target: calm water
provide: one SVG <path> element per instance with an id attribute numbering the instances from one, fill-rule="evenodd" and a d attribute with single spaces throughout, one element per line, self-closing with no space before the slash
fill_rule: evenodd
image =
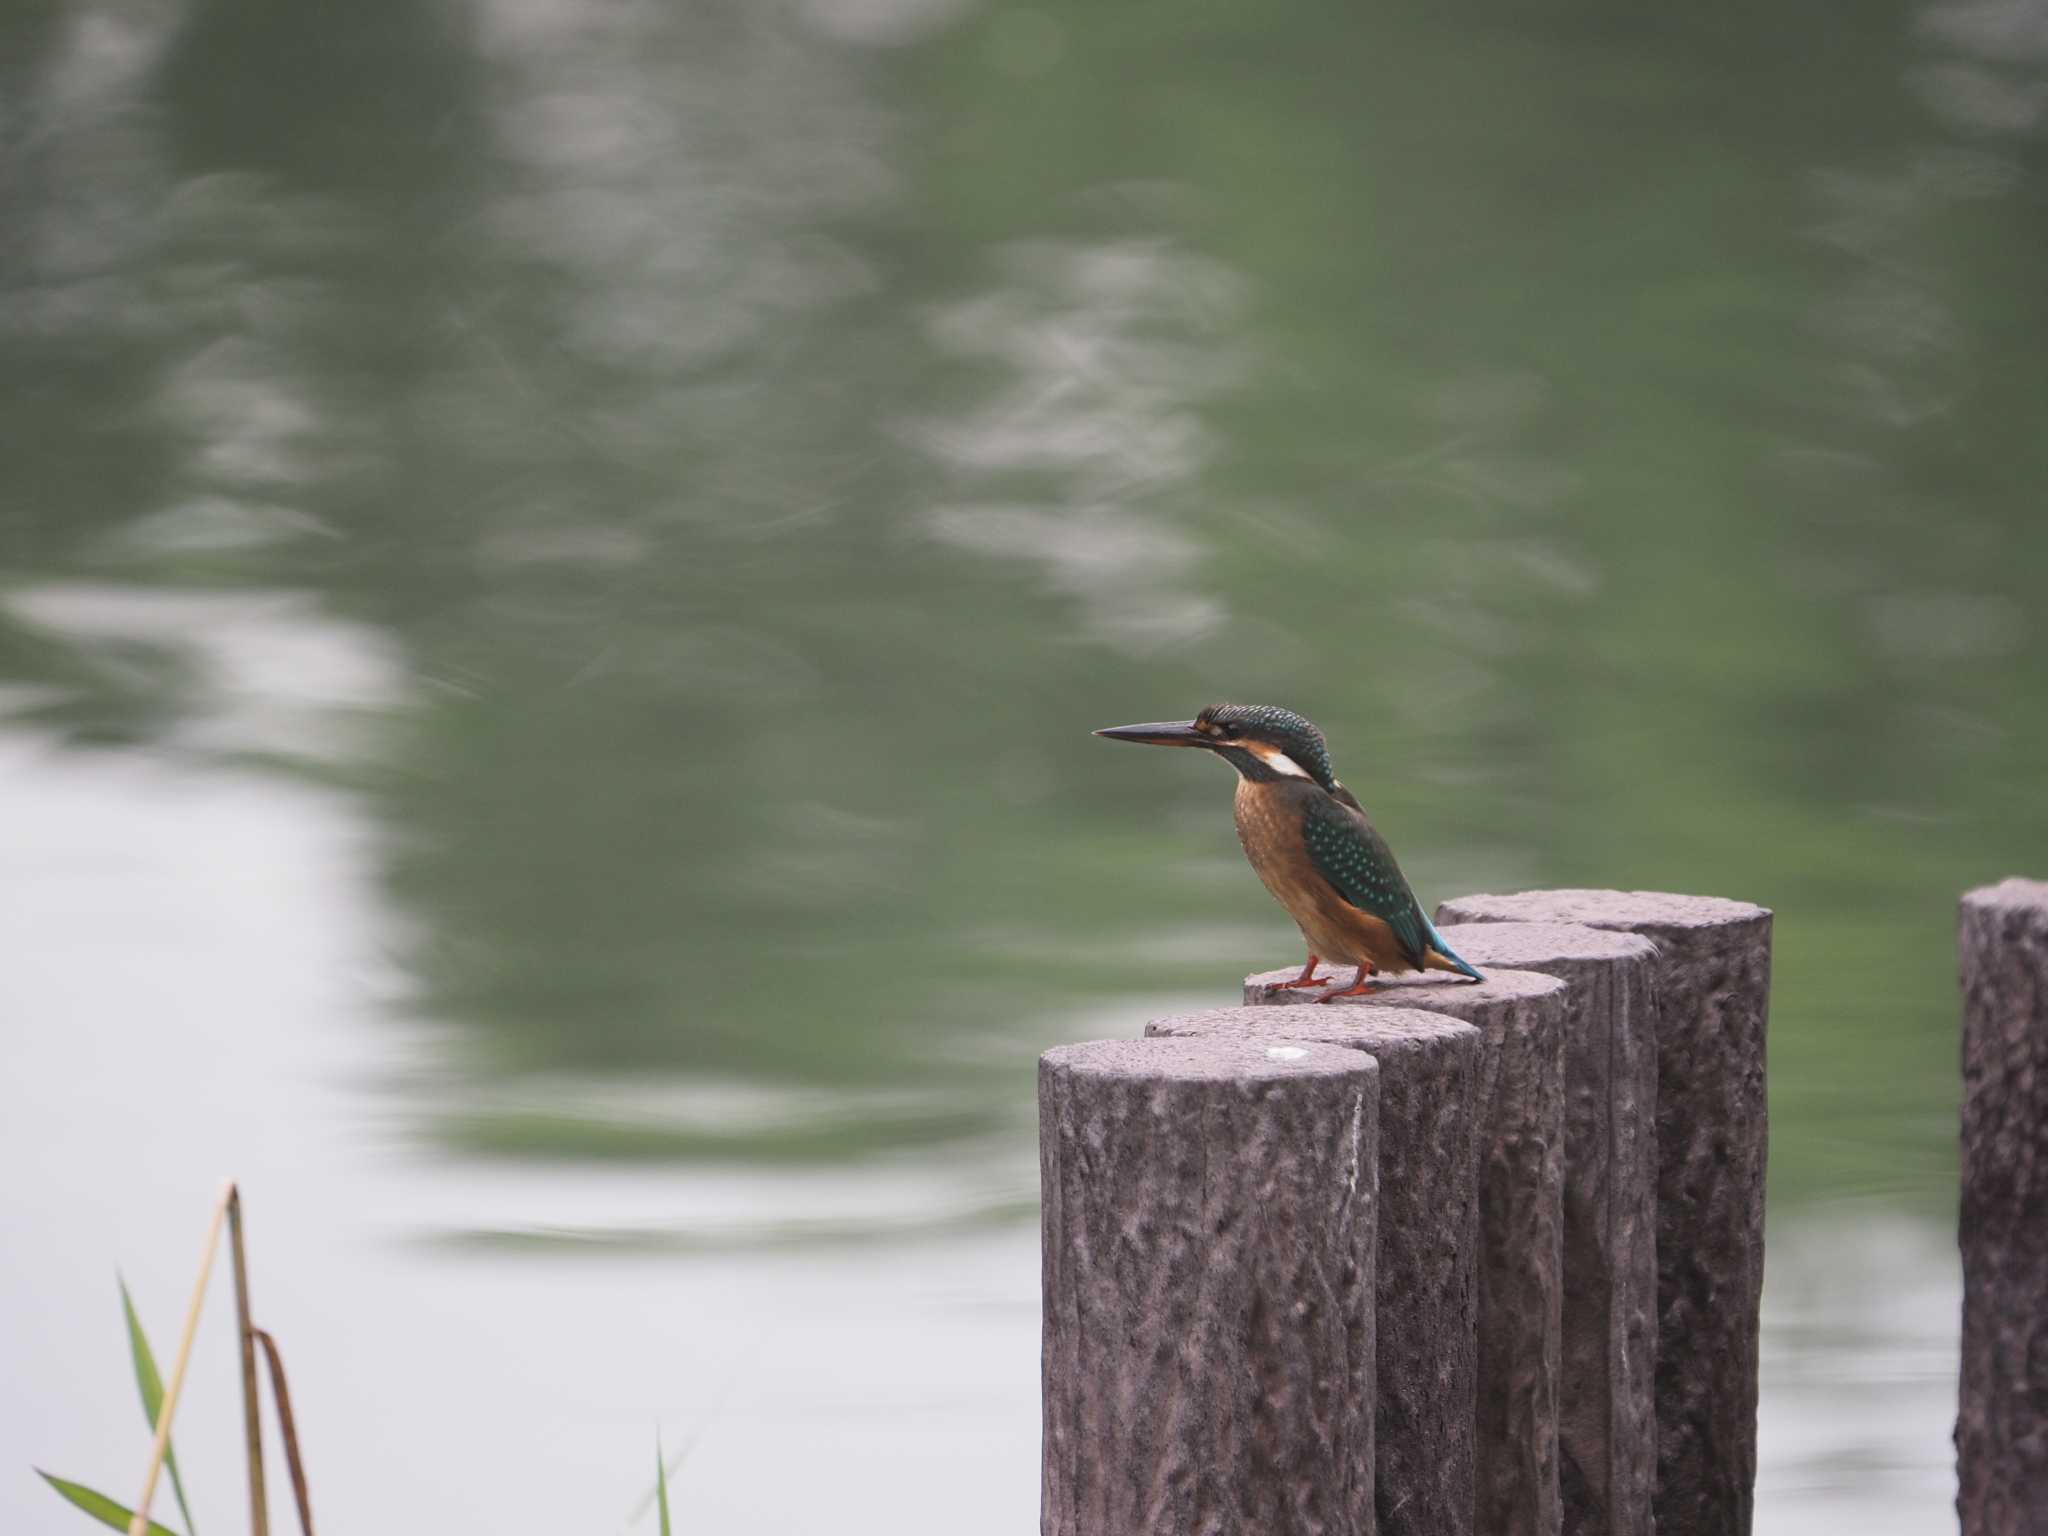
<path id="1" fill-rule="evenodd" d="M 1005 6 L 953 0 L 155 6 L 40 0 L 0 19 L 0 914 L 9 943 L 0 1134 L 2 1339 L 0 1523 L 42 1530 L 62 1518 L 26 1461 L 128 1492 L 144 1450 L 117 1329 L 117 1264 L 159 1335 L 172 1334 L 213 1180 L 238 1172 L 250 1193 L 259 1302 L 290 1354 L 324 1523 L 343 1530 L 626 1528 L 637 1512 L 654 1423 L 692 1450 L 677 1491 L 697 1530 L 1027 1531 L 1035 1522 L 1037 1331 L 1030 1059 L 1051 1040 L 1118 1033 L 1294 954 L 1292 932 L 1240 864 L 1217 766 L 1108 748 L 1086 730 L 1236 696 L 1312 713 L 1428 902 L 1460 890 L 1575 883 L 1700 889 L 1778 909 L 1763 1530 L 1924 1531 L 1950 1520 L 1955 893 L 2048 862 L 2048 646 L 2037 592 L 2048 561 L 2048 284 L 2048 12 L 2037 2 L 1734 5 L 1685 19 L 1603 4 Z M 233 1519 L 231 1376 L 219 1317 L 182 1443 L 205 1525 Z"/>

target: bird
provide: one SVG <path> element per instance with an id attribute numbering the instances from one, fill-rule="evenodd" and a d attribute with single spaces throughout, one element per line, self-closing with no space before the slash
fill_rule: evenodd
<path id="1" fill-rule="evenodd" d="M 1102 728 L 1093 734 L 1116 741 L 1204 749 L 1227 761 L 1239 774 L 1234 805 L 1238 838 L 1255 873 L 1299 927 L 1308 951 L 1307 965 L 1282 989 L 1309 989 L 1330 984 L 1314 974 L 1324 958 L 1357 968 L 1352 984 L 1315 999 L 1322 1003 L 1375 991 L 1369 981 L 1377 974 L 1444 970 L 1478 983 L 1484 975 L 1453 951 L 1422 910 L 1391 850 L 1354 795 L 1335 777 L 1324 732 L 1302 715 L 1275 706 L 1214 704 L 1191 719 Z"/>

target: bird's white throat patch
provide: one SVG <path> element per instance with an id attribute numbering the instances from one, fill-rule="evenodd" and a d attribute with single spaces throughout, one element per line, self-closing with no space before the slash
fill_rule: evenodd
<path id="1" fill-rule="evenodd" d="M 1306 771 L 1281 749 L 1263 743 L 1249 742 L 1244 744 L 1249 751 L 1269 768 L 1283 775 L 1304 778 L 1312 777 Z"/>

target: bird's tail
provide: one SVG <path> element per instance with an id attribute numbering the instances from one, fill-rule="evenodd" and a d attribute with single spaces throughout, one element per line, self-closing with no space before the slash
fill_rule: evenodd
<path id="1" fill-rule="evenodd" d="M 1483 981 L 1485 976 L 1451 949 L 1433 925 L 1425 920 L 1425 927 L 1429 943 L 1423 968 L 1448 971 L 1463 975 L 1474 981 Z"/>

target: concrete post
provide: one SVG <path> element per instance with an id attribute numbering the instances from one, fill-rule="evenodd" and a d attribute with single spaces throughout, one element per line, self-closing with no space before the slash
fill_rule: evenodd
<path id="1" fill-rule="evenodd" d="M 1379 1536 L 1470 1536 L 1473 1531 L 1477 1207 L 1476 1120 L 1481 1037 L 1476 1028 L 1443 1015 L 1415 1010 L 1330 1008 L 1286 1014 L 1283 1026 L 1289 1039 L 1341 1046 L 1367 1053 L 1379 1063 L 1379 1221 L 1377 1301 L 1376 1478 Z M 1269 1041 L 1277 1024 L 1272 1009 L 1237 1007 L 1156 1019 L 1146 1026 L 1147 1036 Z"/>
<path id="2" fill-rule="evenodd" d="M 1767 1129 L 1765 1058 L 1772 921 L 1770 910 L 1742 902 L 1651 892 L 1559 890 L 1465 897 L 1438 908 L 1437 923 L 1560 922 L 1639 934 L 1658 945 L 1658 1334 L 1656 1386 L 1658 1458 L 1654 1521 L 1661 1536 L 1746 1536 L 1751 1531 L 1756 1463 L 1756 1409 Z"/>
<path id="3" fill-rule="evenodd" d="M 2048 1529 L 2048 883 L 2011 879 L 1963 896 L 1958 939 L 1963 1003 L 1960 1243 L 1964 1282 L 1960 1395 L 1956 1435 L 1961 1536 L 2034 1536 Z"/>
<path id="4" fill-rule="evenodd" d="M 1478 984 L 1431 975 L 1388 979 L 1377 991 L 1314 1009 L 1319 1014 L 1359 1008 L 1434 1011 L 1468 1022 L 1480 1030 L 1478 1336 L 1475 1460 L 1475 1528 L 1485 1536 L 1560 1536 L 1561 1512 L 1557 1447 L 1562 1304 L 1562 1217 L 1566 984 L 1551 976 L 1498 970 Z M 1316 994 L 1272 989 L 1287 972 L 1247 979 L 1246 1002 L 1314 1004 Z"/>
<path id="5" fill-rule="evenodd" d="M 1043 1441 L 1041 1529 L 1045 1536 L 1223 1536 L 1239 1532 L 1321 1531 L 1331 1536 L 1373 1536 L 1373 1411 L 1378 1067 L 1368 1056 L 1334 1046 L 1276 1041 L 1140 1040 L 1060 1046 L 1041 1057 L 1039 1078 L 1043 1268 Z"/>
<path id="6" fill-rule="evenodd" d="M 1566 983 L 1562 1361 L 1559 1395 L 1560 1485 L 1564 1536 L 1650 1536 L 1656 1468 L 1655 1367 L 1656 1315 L 1656 946 L 1644 938 L 1569 923 L 1456 924 L 1443 930 L 1447 943 L 1481 969 L 1511 968 L 1553 975 Z"/>

